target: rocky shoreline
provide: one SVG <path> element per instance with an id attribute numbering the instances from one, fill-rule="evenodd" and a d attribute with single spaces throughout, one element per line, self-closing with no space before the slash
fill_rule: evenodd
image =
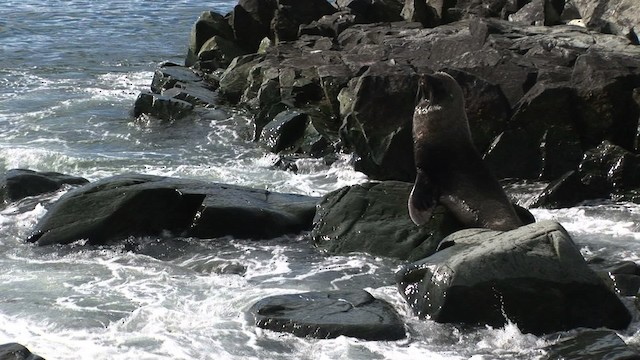
<path id="1" fill-rule="evenodd" d="M 245 109 L 253 118 L 254 140 L 282 158 L 313 157 L 330 161 L 338 151 L 357 155 L 356 167 L 373 181 L 340 189 L 320 198 L 258 190 L 232 185 L 128 173 L 92 182 L 62 174 L 15 169 L 7 172 L 0 183 L 1 202 L 31 206 L 29 198 L 68 187 L 74 188 L 53 203 L 28 240 L 40 246 L 80 242 L 88 246 L 118 244 L 136 236 L 172 236 L 208 239 L 227 236 L 260 240 L 302 233 L 328 254 L 363 252 L 411 261 L 396 274 L 398 289 L 417 316 L 441 322 L 499 326 L 514 320 L 524 333 L 545 334 L 583 327 L 625 329 L 633 317 L 619 297 L 636 297 L 640 286 L 640 267 L 632 262 L 608 267 L 587 264 L 567 232 L 556 222 L 537 222 L 509 232 L 464 228 L 442 207 L 427 225 L 417 228 L 408 217 L 406 202 L 415 173 L 410 128 L 418 77 L 425 72 L 446 71 L 459 82 L 465 93 L 469 120 L 475 144 L 499 178 L 549 182 L 531 206 L 569 207 L 588 199 L 607 198 L 640 202 L 640 94 L 640 50 L 636 30 L 640 17 L 627 0 L 617 8 L 603 0 L 539 0 L 525 1 L 339 0 L 333 5 L 325 1 L 241 0 L 230 14 L 203 13 L 194 25 L 185 66 L 167 63 L 158 66 L 148 92 L 139 95 L 132 112 L 137 121 L 177 121 L 190 116 L 205 116 L 221 105 Z M 349 292 L 305 293 L 262 299 L 249 310 L 246 318 L 261 328 L 323 338 L 345 335 L 370 340 L 395 340 L 405 336 L 404 326 L 391 305 L 355 288 Z M 640 355 L 612 331 L 580 331 L 578 335 L 544 349 L 549 359 L 577 356 L 597 340 L 606 342 L 599 355 L 640 359 Z M 534 219 L 526 209 L 519 208 L 522 217 Z M 29 353 L 12 358 L 40 358 Z"/>
<path id="2" fill-rule="evenodd" d="M 312 23 L 293 5 L 272 1 L 241 1 L 229 15 L 204 12 L 194 25 L 187 63 L 190 68 L 165 63 L 157 70 L 149 93 L 140 94 L 133 114 L 172 121 L 207 106 L 225 103 L 246 109 L 254 117 L 255 140 L 285 159 L 292 156 L 329 157 L 337 151 L 357 154 L 356 169 L 377 180 L 414 181 L 410 125 L 419 74 L 443 70 L 455 77 L 465 92 L 469 120 L 475 144 L 498 177 L 548 181 L 550 185 L 534 206 L 569 207 L 583 200 L 608 197 L 636 201 L 640 184 L 638 146 L 640 52 L 633 26 L 613 25 L 617 22 L 632 24 L 633 10 L 619 12 L 615 21 L 593 9 L 604 7 L 596 1 L 532 1 L 518 9 L 511 1 L 458 2 L 458 7 L 440 8 L 428 0 L 426 6 L 438 15 L 434 21 L 418 10 L 420 1 L 338 1 L 335 8 L 328 9 L 320 0 Z M 563 24 L 583 12 L 589 28 Z M 618 35 L 596 31 L 618 29 Z M 294 31 L 281 28 L 299 26 L 297 36 Z"/>

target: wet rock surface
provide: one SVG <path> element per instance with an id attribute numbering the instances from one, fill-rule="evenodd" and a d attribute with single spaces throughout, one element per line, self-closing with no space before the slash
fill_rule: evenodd
<path id="1" fill-rule="evenodd" d="M 204 81 L 196 82 L 186 68 L 159 69 L 152 90 L 170 98 L 135 114 L 146 113 L 166 119 L 167 107 L 179 109 L 186 95 L 181 90 L 169 90 L 177 83 L 197 84 L 217 94 L 207 98 L 208 107 L 226 102 L 244 107 L 254 114 L 257 138 L 284 111 L 296 112 L 308 117 L 310 130 L 302 135 L 315 145 L 297 148 L 269 146 L 270 151 L 320 157 L 338 151 L 353 152 L 357 157 L 356 168 L 374 179 L 412 181 L 414 177 L 410 127 L 418 76 L 425 73 L 444 70 L 456 78 L 464 90 L 469 121 L 475 144 L 498 177 L 555 181 L 580 168 L 584 159 L 606 141 L 637 156 L 640 76 L 640 49 L 637 45 L 637 15 L 625 0 L 615 5 L 603 0 L 467 1 L 339 1 L 332 7 L 325 1 L 312 2 L 305 9 L 285 0 L 241 1 L 227 16 L 205 11 L 193 27 L 187 62 Z M 614 182 L 613 189 L 592 184 L 559 202 L 539 206 L 565 206 L 594 197 L 609 197 L 611 192 L 620 193 L 619 182 Z M 640 180 L 635 179 L 623 189 L 640 187 Z M 600 167 L 598 177 L 607 176 Z"/>
<path id="2" fill-rule="evenodd" d="M 71 186 L 85 185 L 89 181 L 83 178 L 54 172 L 39 172 L 27 169 L 11 169 L 6 172 L 0 180 L 0 202 L 3 206 L 9 203 L 21 200 L 27 197 L 34 196 L 57 191 L 66 185 Z"/>
<path id="3" fill-rule="evenodd" d="M 337 151 L 354 153 L 357 168 L 372 179 L 389 181 L 351 186 L 326 195 L 319 204 L 311 235 L 317 247 L 334 255 L 360 251 L 414 261 L 398 273 L 399 288 L 417 315 L 441 321 L 500 326 L 509 318 L 524 331 L 539 334 L 581 327 L 625 328 L 631 317 L 613 291 L 625 297 L 637 291 L 637 274 L 617 269 L 609 272 L 614 282 L 605 284 L 588 266 L 561 225 L 544 221 L 505 233 L 476 229 L 463 230 L 441 210 L 425 228 L 414 227 L 406 212 L 406 201 L 415 173 L 412 148 L 411 121 L 418 79 L 422 74 L 442 70 L 452 75 L 464 90 L 467 115 L 476 147 L 499 178 L 539 180 L 551 183 L 532 204 L 541 207 L 570 207 L 584 200 L 603 198 L 640 200 L 638 171 L 640 100 L 640 50 L 636 33 L 638 18 L 629 1 L 583 0 L 481 1 L 337 0 L 332 8 L 326 1 L 310 1 L 305 8 L 290 0 L 242 0 L 227 16 L 205 11 L 194 26 L 185 67 L 159 71 L 138 115 L 174 120 L 173 112 L 186 102 L 197 109 L 229 104 L 247 109 L 254 120 L 254 139 L 285 159 L 330 156 Z M 263 310 L 252 309 L 257 325 L 303 336 L 331 337 L 333 331 L 307 324 L 295 326 L 288 309 L 299 309 L 318 297 L 327 301 L 332 295 L 312 294 L 285 307 L 291 296 L 262 301 Z M 218 232 L 213 225 L 201 225 L 199 232 L 190 225 L 185 233 L 205 237 Z M 169 97 L 155 106 L 146 104 L 160 96 Z M 179 204 L 191 196 L 176 195 L 169 191 Z M 184 230 L 187 218 L 175 227 Z M 258 320 L 260 310 L 268 317 Z"/>
<path id="4" fill-rule="evenodd" d="M 438 207 L 432 220 L 422 228 L 414 225 L 409 216 L 406 203 L 413 184 L 394 181 L 377 183 L 367 183 L 344 188 L 326 195 L 319 204 L 311 235 L 316 245 L 320 248 L 335 254 L 346 254 L 352 252 L 364 252 L 376 255 L 411 260 L 416 260 L 433 254 L 441 240 L 448 235 L 463 228 L 443 207 Z"/>
<path id="5" fill-rule="evenodd" d="M 573 337 L 562 339 L 557 343 L 545 348 L 547 354 L 541 358 L 545 360 L 560 359 L 600 359 L 623 360 L 635 360 L 640 359 L 640 352 L 625 343 L 615 332 L 603 330 L 595 330 L 581 333 Z"/>
<path id="6" fill-rule="evenodd" d="M 497 232 L 485 229 L 467 229 L 454 233 L 443 240 L 443 249 L 431 256 L 404 267 L 395 275 L 399 290 L 417 316 L 429 318 L 438 322 L 447 322 L 501 326 L 509 320 L 515 323 L 524 332 L 540 334 L 566 330 L 579 327 L 624 329 L 629 323 L 631 316 L 625 306 L 588 265 L 564 228 L 557 223 L 550 221 L 544 221 L 507 232 Z"/>
<path id="7" fill-rule="evenodd" d="M 432 255 L 445 237 L 465 227 L 456 218 L 442 206 L 437 207 L 431 220 L 423 226 L 416 226 L 409 217 L 407 203 L 413 183 L 395 181 L 365 183 L 342 188 L 324 196 L 318 205 L 311 236 L 316 246 L 323 250 L 333 254 L 347 254 L 353 252 L 363 252 L 376 255 L 414 261 Z M 526 225 L 536 221 L 529 211 L 516 205 L 516 211 Z"/>
<path id="8" fill-rule="evenodd" d="M 316 198 L 299 195 L 277 193 L 238 186 L 156 176 L 130 174 L 106 178 L 69 192 L 56 201 L 43 219 L 37 224 L 29 241 L 39 245 L 66 244 L 84 239 L 90 244 L 103 244 L 123 240 L 130 236 L 156 236 L 168 232 L 174 235 L 201 238 L 214 238 L 228 235 L 238 238 L 272 238 L 286 234 L 297 233 L 311 228 L 311 222 L 315 213 Z"/>
<path id="9" fill-rule="evenodd" d="M 247 314 L 248 321 L 255 323 L 259 327 L 275 331 L 291 333 L 299 337 L 334 338 L 342 335 L 368 340 L 398 340 L 405 337 L 405 328 L 397 313 L 389 303 L 375 298 L 369 293 L 363 290 L 354 290 L 350 291 L 312 292 L 297 294 L 276 295 L 261 300 L 254 304 Z"/>
<path id="10" fill-rule="evenodd" d="M 30 352 L 26 347 L 20 344 L 16 343 L 9 343 L 0 345 L 0 359 L 5 360 L 43 360 L 45 359 Z"/>

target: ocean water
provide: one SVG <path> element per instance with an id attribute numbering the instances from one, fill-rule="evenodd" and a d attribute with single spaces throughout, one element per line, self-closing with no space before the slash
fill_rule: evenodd
<path id="1" fill-rule="evenodd" d="M 35 206 L 14 203 L 0 212 L 0 343 L 18 342 L 47 359 L 471 359 L 533 359 L 543 354 L 539 349 L 565 334 L 540 337 L 520 333 L 514 323 L 501 328 L 466 329 L 414 319 L 393 284 L 393 274 L 401 262 L 367 255 L 327 256 L 316 251 L 304 235 L 257 242 L 226 238 L 197 241 L 190 239 L 136 239 L 150 251 L 136 254 L 119 247 L 56 246 L 40 248 L 24 242 L 35 223 L 46 213 L 47 206 L 66 191 L 29 200 Z M 0 12 L 0 171 L 17 168 L 62 172 L 95 180 L 111 175 L 133 172 L 201 179 L 318 196 L 343 186 L 367 181 L 366 176 L 352 170 L 348 155 L 329 167 L 320 161 L 299 160 L 297 174 L 271 168 L 276 158 L 249 140 L 252 129 L 246 115 L 239 109 L 220 107 L 209 118 L 191 118 L 181 122 L 140 124 L 132 120 L 129 112 L 138 93 L 149 86 L 156 65 L 163 61 L 183 62 L 192 24 L 203 10 L 230 11 L 237 1 L 156 1 L 4 0 Z M 370 342 L 344 337 L 329 340 L 307 339 L 258 329 L 245 321 L 244 313 L 253 302 L 270 295 L 305 291 L 362 288 L 392 303 L 407 323 L 408 339 L 389 342 Z M 556 219 L 568 229 L 587 258 L 599 256 L 611 261 L 626 260 L 640 261 L 640 207 L 633 204 L 600 202 L 559 210 L 533 210 L 537 219 Z M 628 330 L 618 333 L 631 345 L 640 346 L 639 323 L 636 318 Z M 246 267 L 244 275 L 218 273 L 218 269 L 228 265 Z M 176 255 L 158 256 L 157 248 Z M 632 299 L 625 300 L 633 308 Z"/>

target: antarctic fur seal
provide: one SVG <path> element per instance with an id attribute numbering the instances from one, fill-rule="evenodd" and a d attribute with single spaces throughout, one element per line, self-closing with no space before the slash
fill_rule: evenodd
<path id="1" fill-rule="evenodd" d="M 413 123 L 413 143 L 417 176 L 408 201 L 409 214 L 414 223 L 421 225 L 430 220 L 435 206 L 439 203 L 443 205 L 466 227 L 480 227 L 503 231 L 511 230 L 523 225 L 514 208 L 498 181 L 485 164 L 473 143 L 465 111 L 464 97 L 461 88 L 452 76 L 442 72 L 421 76 L 418 94 L 418 102 L 414 110 Z"/>

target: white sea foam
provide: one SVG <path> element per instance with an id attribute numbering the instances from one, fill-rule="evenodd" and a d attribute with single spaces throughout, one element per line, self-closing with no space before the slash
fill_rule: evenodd
<path id="1" fill-rule="evenodd" d="M 147 71 L 141 71 L 137 72 L 110 73 L 98 75 L 97 87 L 88 87 L 81 89 L 91 95 L 91 100 L 107 101 L 130 102 L 134 100 L 140 92 L 149 88 L 150 79 L 153 77 L 153 72 Z"/>
<path id="2" fill-rule="evenodd" d="M 531 209 L 537 220 L 553 220 L 560 223 L 583 249 L 583 254 L 593 256 L 602 256 L 611 260 L 631 260 L 636 261 L 640 260 L 640 205 L 629 203 L 616 203 L 607 202 L 586 204 L 577 207 L 551 210 L 543 209 Z"/>

